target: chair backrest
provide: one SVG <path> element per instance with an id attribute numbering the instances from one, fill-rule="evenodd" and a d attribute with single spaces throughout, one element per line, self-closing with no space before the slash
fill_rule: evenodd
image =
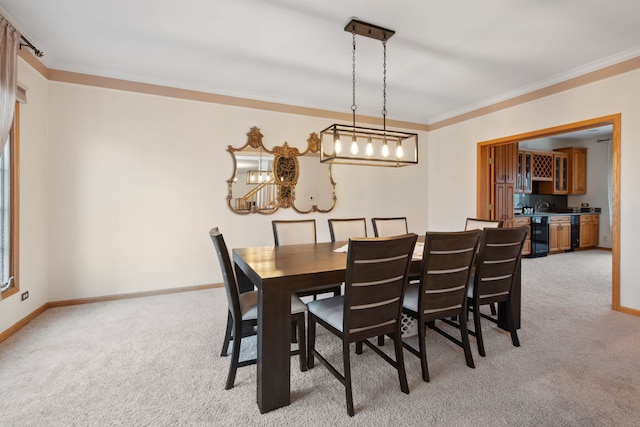
<path id="1" fill-rule="evenodd" d="M 419 300 L 417 305 L 419 314 L 424 321 L 433 320 L 459 315 L 461 309 L 466 308 L 466 300 L 470 276 L 482 231 L 478 229 L 460 232 L 438 232 L 426 233 L 422 263 L 421 268 Z"/>
<path id="2" fill-rule="evenodd" d="M 515 228 L 487 228 L 483 230 L 478 250 L 474 275 L 474 299 L 477 298 L 480 304 L 494 302 L 506 301 L 509 297 L 521 257 L 522 249 L 529 227 L 517 227 Z"/>
<path id="3" fill-rule="evenodd" d="M 235 320 L 239 319 L 240 314 L 239 291 L 235 274 L 226 244 L 222 235 L 217 227 L 211 229 L 209 233 L 214 245 L 217 254 L 223 277 L 223 280 L 227 296 L 228 304 L 229 309 Z"/>
<path id="4" fill-rule="evenodd" d="M 347 241 L 351 238 L 367 238 L 366 225 L 366 218 L 352 218 L 350 219 L 328 219 L 328 223 L 332 242 L 341 241 Z"/>
<path id="5" fill-rule="evenodd" d="M 503 228 L 503 220 L 492 220 L 472 218 L 467 218 L 465 225 L 465 231 L 477 229 L 481 230 L 485 228 Z"/>
<path id="6" fill-rule="evenodd" d="M 284 245 L 316 243 L 316 223 L 315 219 L 311 219 L 307 220 L 273 220 L 272 223 L 274 238 L 275 246 Z"/>
<path id="7" fill-rule="evenodd" d="M 346 342 L 353 342 L 376 336 L 392 333 L 400 333 L 402 299 L 417 235 L 412 233 L 397 237 L 360 239 L 351 239 L 349 243 L 345 281 L 343 331 Z"/>
<path id="8" fill-rule="evenodd" d="M 395 236 L 409 233 L 408 232 L 407 220 L 406 217 L 395 217 L 391 218 L 372 218 L 372 223 L 374 231 L 374 235 L 377 237 L 382 237 Z"/>

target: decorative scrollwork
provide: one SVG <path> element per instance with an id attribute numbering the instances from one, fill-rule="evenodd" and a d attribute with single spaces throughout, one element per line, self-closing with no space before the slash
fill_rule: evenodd
<path id="1" fill-rule="evenodd" d="M 247 143 L 238 149 L 228 145 L 227 150 L 233 157 L 233 176 L 227 180 L 228 187 L 227 204 L 233 212 L 244 215 L 249 213 L 272 214 L 280 208 L 293 208 L 297 213 L 328 212 L 334 208 L 336 202 L 335 187 L 331 172 L 331 165 L 319 163 L 320 138 L 317 133 L 311 133 L 307 141 L 307 148 L 301 152 L 298 148 L 289 146 L 287 142 L 270 150 L 263 145 L 263 135 L 258 127 L 253 126 L 247 134 Z M 299 182 L 301 167 L 300 159 L 304 159 L 305 179 L 303 183 Z M 257 176 L 258 180 L 249 180 L 246 176 Z M 327 183 L 321 178 L 324 173 L 328 179 Z M 243 164 L 252 164 L 251 170 Z M 323 205 L 320 209 L 317 204 Z M 238 176 L 241 172 L 244 176 Z"/>

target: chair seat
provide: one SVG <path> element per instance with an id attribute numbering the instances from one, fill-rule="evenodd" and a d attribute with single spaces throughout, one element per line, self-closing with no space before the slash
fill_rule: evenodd
<path id="1" fill-rule="evenodd" d="M 239 296 L 241 313 L 243 321 L 248 320 L 257 320 L 258 295 L 258 291 L 251 291 L 249 292 L 241 293 Z M 306 304 L 301 299 L 294 295 L 291 295 L 291 314 L 305 313 L 307 309 Z"/>
<path id="2" fill-rule="evenodd" d="M 344 296 L 340 296 L 332 297 L 309 302 L 307 305 L 309 312 L 322 319 L 336 329 L 342 332 L 343 330 L 344 300 Z"/>
<path id="3" fill-rule="evenodd" d="M 409 284 L 406 288 L 403 300 L 403 308 L 416 312 L 418 311 L 419 292 L 419 288 L 420 288 L 419 284 Z"/>

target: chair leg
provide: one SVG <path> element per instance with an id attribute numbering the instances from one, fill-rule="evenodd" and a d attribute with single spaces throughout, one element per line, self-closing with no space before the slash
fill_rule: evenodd
<path id="1" fill-rule="evenodd" d="M 479 353 L 481 357 L 486 357 L 483 340 L 481 328 L 481 318 L 480 314 L 479 305 L 474 304 L 473 310 L 474 324 L 476 339 Z"/>
<path id="2" fill-rule="evenodd" d="M 354 409 L 352 391 L 351 371 L 350 366 L 350 353 L 349 344 L 343 341 L 343 354 L 344 376 L 345 393 L 346 397 L 347 411 L 348 415 L 352 417 L 354 416 Z"/>
<path id="3" fill-rule="evenodd" d="M 429 376 L 427 359 L 426 348 L 426 327 L 425 322 L 418 320 L 419 338 L 419 348 L 421 363 L 422 375 L 424 382 L 429 382 L 430 380 Z"/>
<path id="4" fill-rule="evenodd" d="M 233 326 L 233 320 L 230 310 L 228 313 L 228 317 L 226 331 L 220 356 L 225 358 L 228 354 L 228 349 L 231 337 L 231 334 Z"/>
<path id="5" fill-rule="evenodd" d="M 229 371 L 225 388 L 227 390 L 233 388 L 235 380 L 239 357 L 242 334 L 237 329 L 241 329 L 241 325 L 234 325 L 233 337 L 234 335 L 233 344 L 230 365 Z"/>
<path id="6" fill-rule="evenodd" d="M 490 309 L 491 315 L 495 316 L 497 313 L 495 303 L 491 303 L 490 305 Z"/>
<path id="7" fill-rule="evenodd" d="M 355 351 L 358 355 L 362 354 L 363 350 L 363 342 L 361 341 L 357 341 L 355 345 L 356 349 Z"/>
<path id="8" fill-rule="evenodd" d="M 309 312 L 308 319 L 308 323 L 307 328 L 308 326 L 307 341 L 307 368 L 310 369 L 314 367 L 314 357 L 313 353 L 315 350 L 315 344 L 316 326 L 315 317 Z"/>
<path id="9" fill-rule="evenodd" d="M 470 345 L 467 322 L 466 313 L 461 313 L 459 317 L 460 320 L 459 325 L 460 325 L 461 339 L 463 346 L 466 362 L 467 366 L 471 368 L 476 368 L 475 367 L 471 350 Z"/>
<path id="10" fill-rule="evenodd" d="M 507 309 L 507 319 L 508 325 L 510 332 L 513 345 L 517 347 L 520 347 L 519 339 L 518 338 L 516 329 L 514 324 L 513 315 L 513 308 L 511 302 L 512 301 L 508 301 L 506 305 Z"/>
<path id="11" fill-rule="evenodd" d="M 403 355 L 403 350 L 401 334 L 397 332 L 393 334 L 393 338 L 395 349 L 395 355 L 400 385 L 401 391 L 406 394 L 409 394 L 409 390 L 407 381 Z"/>
<path id="12" fill-rule="evenodd" d="M 292 322 L 291 327 L 291 343 L 296 343 L 298 342 L 297 323 Z"/>
<path id="13" fill-rule="evenodd" d="M 296 323 L 298 335 L 298 344 L 299 356 L 300 370 L 303 372 L 307 370 L 307 357 L 306 353 L 305 332 L 305 328 L 304 313 L 300 313 L 296 315 Z"/>
<path id="14" fill-rule="evenodd" d="M 377 338 L 377 342 L 378 346 L 384 346 L 384 343 L 385 339 L 384 335 L 379 335 Z"/>

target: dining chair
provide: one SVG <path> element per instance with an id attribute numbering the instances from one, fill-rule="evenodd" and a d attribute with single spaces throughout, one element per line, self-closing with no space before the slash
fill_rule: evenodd
<path id="1" fill-rule="evenodd" d="M 211 229 L 209 233 L 215 248 L 222 272 L 228 305 L 228 314 L 226 331 L 221 353 L 223 357 L 228 355 L 229 343 L 233 341 L 230 366 L 227 378 L 225 389 L 231 389 L 234 385 L 237 368 L 257 363 L 255 359 L 239 361 L 239 357 L 242 338 L 255 334 L 255 327 L 263 327 L 257 323 L 258 305 L 258 291 L 252 291 L 240 293 L 236 277 L 223 236 L 217 227 Z M 291 314 L 292 324 L 297 330 L 298 349 L 291 352 L 293 356 L 298 353 L 301 371 L 307 371 L 307 362 L 305 340 L 305 314 L 307 307 L 297 296 L 291 295 Z"/>
<path id="2" fill-rule="evenodd" d="M 522 250 L 528 231 L 528 227 L 519 227 L 515 228 L 485 228 L 482 233 L 474 270 L 467 295 L 467 301 L 468 310 L 473 313 L 474 323 L 474 330 L 468 332 L 476 338 L 479 355 L 486 357 L 481 327 L 481 318 L 497 323 L 496 318 L 480 312 L 480 306 L 496 303 L 504 303 L 506 308 L 506 318 L 513 345 L 519 347 L 520 345 L 515 326 L 513 316 L 512 294 L 513 286 L 520 263 Z"/>
<path id="3" fill-rule="evenodd" d="M 273 220 L 272 224 L 275 246 L 286 245 L 317 243 L 316 232 L 316 222 L 314 218 L 307 220 Z M 318 287 L 297 293 L 298 296 L 313 296 L 314 301 L 320 294 L 331 293 L 335 296 L 341 294 L 341 285 L 337 284 L 331 284 Z"/>
<path id="4" fill-rule="evenodd" d="M 316 232 L 316 223 L 315 219 L 310 219 L 308 220 L 273 220 L 272 224 L 275 246 L 284 245 L 317 243 Z"/>
<path id="5" fill-rule="evenodd" d="M 428 326 L 453 342 L 462 347 L 468 367 L 475 368 L 471 351 L 467 326 L 467 293 L 470 274 L 476 254 L 481 230 L 473 230 L 458 232 L 427 232 L 425 238 L 419 283 L 408 286 L 405 292 L 403 302 L 403 313 L 417 320 L 419 346 L 417 350 L 406 342 L 402 342 L 405 348 L 420 358 L 423 381 L 430 382 L 428 369 L 426 345 L 426 327 Z M 449 324 L 448 317 L 458 317 L 459 321 L 460 340 L 436 325 L 435 321 L 441 320 Z"/>
<path id="6" fill-rule="evenodd" d="M 494 220 L 474 218 L 467 217 L 465 225 L 465 231 L 470 230 L 477 229 L 481 230 L 485 228 L 502 228 L 504 223 L 503 220 Z M 491 314 L 495 316 L 497 312 L 495 304 L 490 304 L 490 308 Z"/>
<path id="7" fill-rule="evenodd" d="M 350 344 L 356 342 L 356 354 L 362 353 L 364 343 L 397 370 L 402 393 L 409 393 L 404 363 L 401 336 L 401 320 L 402 298 L 407 281 L 408 272 L 417 235 L 411 234 L 395 237 L 363 239 L 350 239 L 348 248 L 344 295 L 315 301 L 308 303 L 308 367 L 313 369 L 315 356 L 345 387 L 347 411 L 350 417 L 354 415 L 350 353 Z M 342 343 L 343 373 L 339 372 L 327 359 L 318 352 L 315 340 L 317 323 L 341 339 Z M 367 339 L 385 334 L 394 340 L 395 361 Z"/>
<path id="8" fill-rule="evenodd" d="M 465 231 L 477 229 L 481 230 L 485 228 L 503 228 L 504 220 L 493 220 L 473 218 L 467 217 L 465 225 Z"/>
<path id="9" fill-rule="evenodd" d="M 372 223 L 375 237 L 382 237 L 395 236 L 409 233 L 408 232 L 407 219 L 404 217 L 376 218 L 372 218 Z"/>
<path id="10" fill-rule="evenodd" d="M 367 238 L 366 222 L 366 218 L 361 218 L 339 219 L 333 218 L 328 220 L 329 229 L 332 242 L 341 241 L 347 241 L 351 238 Z"/>

